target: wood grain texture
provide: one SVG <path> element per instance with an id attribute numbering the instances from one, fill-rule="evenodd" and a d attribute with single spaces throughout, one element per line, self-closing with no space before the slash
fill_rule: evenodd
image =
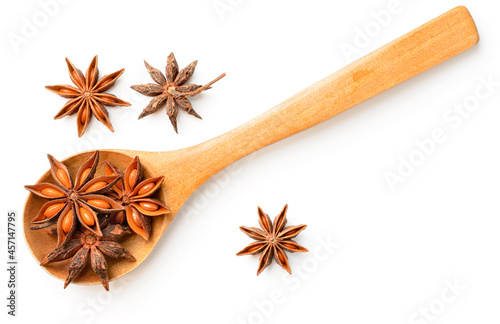
<path id="1" fill-rule="evenodd" d="M 196 146 L 177 151 L 151 154 L 152 163 L 158 171 L 166 174 L 165 186 L 174 186 L 166 189 L 173 211 L 177 211 L 194 190 L 216 173 L 237 160 L 259 149 L 324 121 L 461 53 L 477 44 L 479 37 L 474 21 L 466 8 L 461 6 L 453 9 L 433 20 L 360 59 L 304 90 L 265 113 L 237 128 L 216 138 Z"/>
<path id="2" fill-rule="evenodd" d="M 306 89 L 253 120 L 217 138 L 190 149 L 193 154 L 204 158 L 200 165 L 210 164 L 209 170 L 217 172 L 226 166 L 256 150 L 324 121 L 453 57 L 476 45 L 479 39 L 474 21 L 465 7 L 457 7 L 448 12 L 360 59 Z"/>
<path id="3" fill-rule="evenodd" d="M 110 262 L 109 273 L 111 279 L 118 278 L 134 269 L 145 260 L 183 204 L 196 189 L 213 175 L 235 161 L 265 146 L 322 122 L 380 93 L 463 52 L 476 44 L 479 38 L 473 19 L 465 7 L 457 7 L 342 69 L 306 89 L 253 120 L 221 136 L 190 148 L 168 152 L 148 152 L 117 150 L 101 151 L 101 166 L 97 173 L 102 172 L 102 162 L 107 159 L 123 170 L 135 156 L 139 156 L 147 177 L 165 175 L 161 193 L 163 200 L 172 210 L 171 214 L 154 218 L 150 240 L 146 242 L 136 235 L 126 239 L 122 244 L 136 258 L 137 262 Z M 41 231 L 28 230 L 30 223 L 43 203 L 43 199 L 30 194 L 25 205 L 24 220 L 24 229 L 27 242 L 35 258 L 40 262 L 54 247 L 53 239 Z M 64 160 L 71 172 L 76 172 L 75 168 L 89 157 L 91 153 L 83 153 Z M 87 284 L 100 284 L 99 279 L 89 271 L 85 271 L 73 282 Z M 67 265 L 53 264 L 45 270 L 59 278 L 64 279 L 67 272 Z M 50 177 L 48 171 L 39 181 L 47 181 Z"/>

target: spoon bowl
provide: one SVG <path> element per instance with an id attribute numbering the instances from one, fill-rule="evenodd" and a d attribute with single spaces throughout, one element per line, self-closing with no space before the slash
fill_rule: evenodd
<path id="1" fill-rule="evenodd" d="M 152 226 L 151 239 L 147 242 L 138 235 L 129 235 L 119 243 L 135 256 L 137 262 L 119 262 L 119 260 L 107 259 L 110 278 L 117 278 L 124 274 L 129 272 L 139 265 L 148 255 L 161 235 L 161 229 L 167 227 L 172 218 L 165 216 L 152 218 Z M 35 195 L 30 194 L 26 202 L 23 222 L 25 237 L 32 254 L 39 263 L 54 249 L 57 241 L 56 237 L 49 235 L 43 230 L 30 230 L 31 220 L 38 212 L 46 200 Z M 100 161 L 111 160 L 119 169 L 125 169 L 133 159 L 131 156 L 113 151 L 100 151 Z M 50 263 L 44 266 L 45 270 L 50 274 L 58 278 L 66 279 L 70 259 L 63 261 L 54 263 Z M 86 152 L 69 157 L 63 161 L 72 175 L 76 174 L 79 165 L 89 159 L 93 152 Z M 94 284 L 99 283 L 89 266 L 72 282 L 82 284 Z M 50 169 L 39 179 L 38 183 L 49 183 L 56 184 L 51 175 Z M 104 174 L 104 165 L 100 163 L 95 174 Z M 145 177 L 150 177 L 151 174 L 147 166 L 143 166 L 143 172 Z"/>
<path id="2" fill-rule="evenodd" d="M 480 40 L 474 22 L 466 7 L 457 7 L 349 65 L 306 89 L 253 120 L 227 133 L 204 143 L 188 148 L 167 152 L 149 152 L 118 150 L 100 150 L 100 164 L 96 174 L 104 174 L 102 161 L 108 160 L 123 171 L 136 155 L 140 158 L 145 178 L 164 175 L 165 179 L 158 194 L 159 198 L 170 207 L 172 213 L 152 218 L 152 232 L 147 242 L 138 235 L 130 235 L 119 242 L 136 258 L 137 262 L 123 262 L 108 259 L 110 280 L 116 279 L 131 271 L 143 262 L 154 248 L 182 205 L 196 189 L 213 175 L 237 160 L 261 148 L 328 119 L 441 63 L 474 46 Z M 30 193 L 24 208 L 24 231 L 27 243 L 34 257 L 40 262 L 55 248 L 56 240 L 42 230 L 30 230 L 30 224 L 45 200 Z M 69 260 L 43 266 L 49 273 L 62 280 L 66 279 Z M 78 166 L 88 159 L 92 153 L 87 152 L 75 155 L 62 161 L 74 175 Z M 101 284 L 98 278 L 88 266 L 73 282 L 83 284 Z M 48 170 L 39 181 L 53 183 Z"/>

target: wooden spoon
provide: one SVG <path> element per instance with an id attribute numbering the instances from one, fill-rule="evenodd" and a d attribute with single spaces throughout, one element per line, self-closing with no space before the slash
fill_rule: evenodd
<path id="1" fill-rule="evenodd" d="M 155 246 L 183 204 L 194 191 L 209 178 L 225 167 L 245 156 L 265 146 L 324 121 L 456 55 L 472 47 L 478 42 L 479 38 L 474 21 L 465 7 L 457 7 L 340 70 L 306 89 L 253 120 L 223 135 L 193 147 L 167 152 L 149 152 L 118 150 L 101 151 L 101 161 L 98 173 L 103 174 L 102 161 L 109 160 L 123 171 L 135 156 L 140 156 L 146 177 L 165 175 L 160 195 L 171 209 L 171 214 L 153 218 L 152 231 L 149 242 L 136 235 L 131 235 L 122 242 L 123 246 L 135 256 L 137 262 L 117 261 L 109 260 L 109 274 L 111 279 L 117 278 L 131 271 L 144 261 Z M 45 200 L 30 194 L 25 205 L 24 220 L 24 230 L 27 242 L 35 258 L 40 262 L 55 246 L 55 240 L 43 231 L 29 230 L 30 224 Z M 68 260 L 45 266 L 46 270 L 53 275 L 64 280 L 67 275 Z M 64 160 L 72 175 L 76 173 L 76 168 L 88 158 L 91 153 L 81 153 Z M 84 284 L 100 284 L 97 277 L 89 267 L 73 282 Z M 48 170 L 38 182 L 51 182 L 50 172 Z"/>

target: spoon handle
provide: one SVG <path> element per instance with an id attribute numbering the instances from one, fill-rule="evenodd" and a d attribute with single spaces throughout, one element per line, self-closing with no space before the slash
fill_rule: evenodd
<path id="1" fill-rule="evenodd" d="M 261 148 L 326 120 L 447 60 L 474 46 L 478 42 L 479 38 L 475 24 L 468 10 L 464 7 L 457 7 L 356 61 L 299 93 L 256 118 L 229 132 L 211 140 L 191 148 L 191 170 L 203 173 L 201 183 L 209 177 L 235 161 Z"/>

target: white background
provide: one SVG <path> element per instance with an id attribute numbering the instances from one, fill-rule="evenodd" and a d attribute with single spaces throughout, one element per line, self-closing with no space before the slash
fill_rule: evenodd
<path id="1" fill-rule="evenodd" d="M 476 21 L 481 38 L 479 46 L 387 92 L 313 128 L 261 150 L 211 179 L 188 200 L 150 257 L 138 269 L 111 284 L 110 294 L 101 287 L 72 285 L 63 291 L 63 283 L 51 277 L 36 264 L 18 231 L 18 318 L 12 319 L 2 305 L 2 318 L 11 322 L 94 323 L 159 321 L 171 323 L 464 323 L 499 322 L 500 285 L 499 126 L 499 87 L 458 125 L 442 117 L 456 105 L 471 101 L 482 77 L 500 81 L 499 5 L 490 0 L 400 0 L 397 12 L 378 31 L 372 13 L 387 9 L 391 0 L 321 1 L 71 1 L 59 4 L 46 21 L 39 1 L 1 1 L 0 16 L 2 35 L 0 132 L 2 141 L 1 215 L 14 208 L 21 214 L 27 194 L 22 185 L 34 183 L 48 168 L 46 152 L 61 159 L 81 150 L 116 148 L 161 151 L 187 147 L 220 135 L 262 113 L 283 100 L 349 63 L 353 58 L 345 56 L 341 47 L 353 43 L 359 28 L 374 27 L 365 47 L 359 47 L 359 57 L 458 5 L 467 5 Z M 125 67 L 126 72 L 109 92 L 132 103 L 131 107 L 108 108 L 115 134 L 94 119 L 81 140 L 77 137 L 75 116 L 56 121 L 52 119 L 66 101 L 43 88 L 49 84 L 71 84 L 63 58 L 68 57 L 83 71 L 98 53 L 101 76 Z M 200 60 L 192 82 L 203 84 L 225 71 L 228 76 L 191 102 L 203 121 L 179 112 L 179 135 L 175 134 L 164 111 L 138 121 L 137 117 L 150 99 L 134 92 L 128 86 L 151 81 L 142 62 L 143 58 L 162 71 L 172 50 L 182 68 L 195 59 Z M 257 278 L 258 257 L 235 257 L 235 253 L 252 241 L 237 229 L 240 225 L 257 226 L 257 205 L 274 217 L 287 202 L 289 224 L 307 223 L 308 227 L 296 240 L 313 252 L 289 255 L 293 277 L 274 263 Z M 419 155 L 415 142 L 430 138 L 435 128 L 443 129 L 446 139 L 392 190 L 385 177 L 388 171 L 397 174 L 400 160 Z M 2 220 L 1 260 L 6 260 L 5 216 Z M 36 16 L 40 27 L 28 35 L 24 29 Z M 24 36 L 25 42 L 15 47 L 8 38 Z M 3 272 L 0 295 L 5 297 L 7 276 Z M 220 12 L 213 4 L 231 5 L 231 10 Z M 332 249 L 325 250 L 320 242 L 334 242 Z M 448 289 L 458 281 L 458 292 Z M 429 312 L 426 320 L 418 310 Z"/>

